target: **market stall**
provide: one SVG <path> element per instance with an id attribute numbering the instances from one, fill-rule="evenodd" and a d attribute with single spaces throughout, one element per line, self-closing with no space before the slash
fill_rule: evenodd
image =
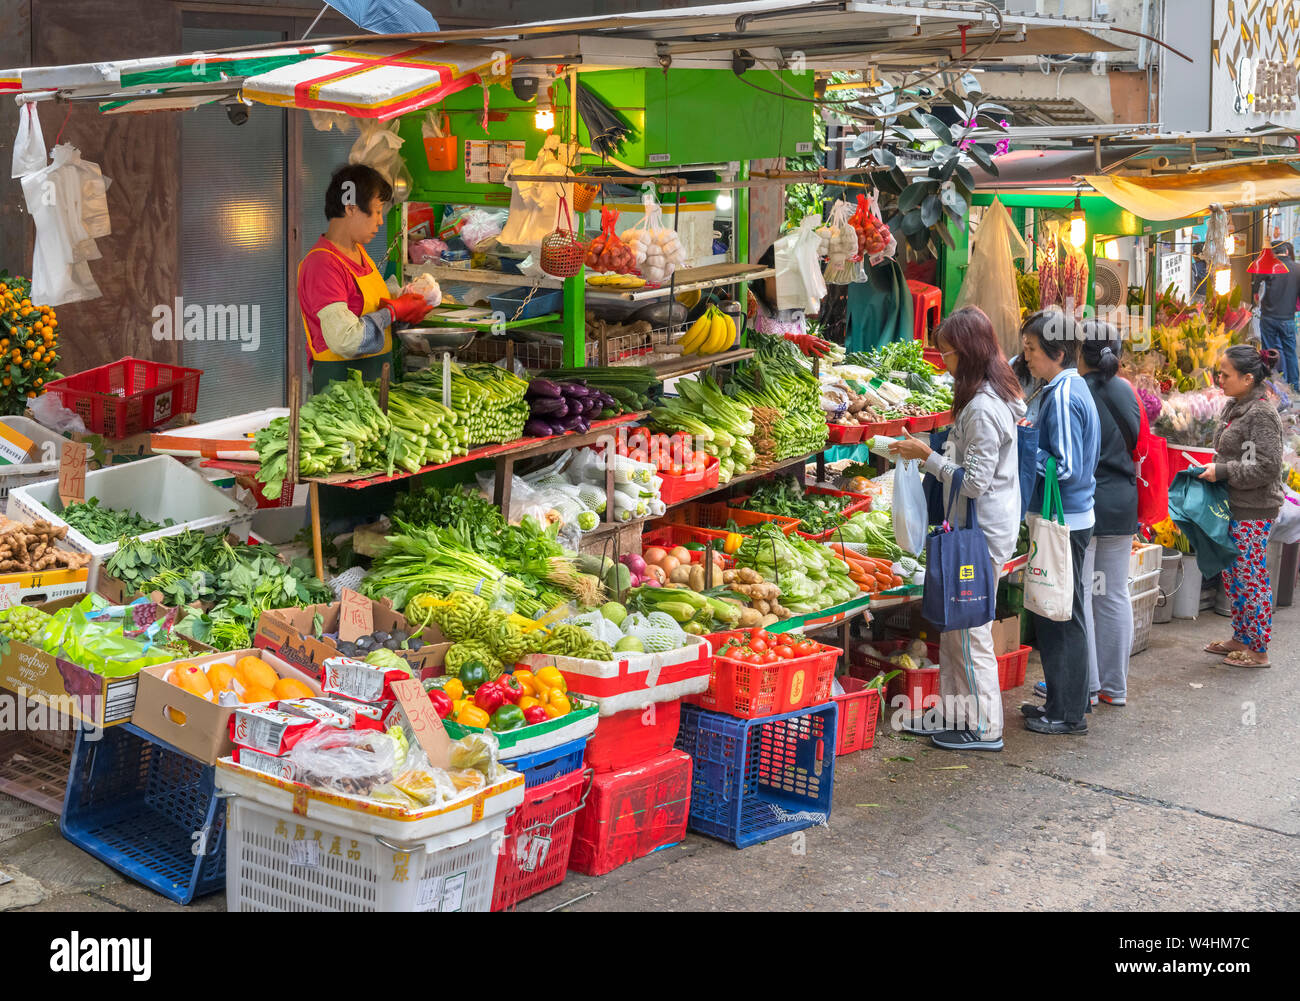
<path id="1" fill-rule="evenodd" d="M 424 297 L 429 315 L 399 329 L 377 380 L 355 371 L 307 396 L 295 372 L 286 407 L 199 426 L 164 427 L 193 411 L 199 376 L 120 363 L 121 376 L 46 388 L 84 427 L 61 441 L 59 470 L 9 494 L 11 550 L 76 577 L 68 591 L 0 611 L 0 685 L 108 734 L 98 750 L 83 731 L 64 753 L 62 832 L 81 847 L 180 903 L 224 887 L 230 909 L 501 910 L 561 882 L 570 868 L 596 876 L 699 831 L 742 847 L 824 822 L 830 815 L 835 756 L 870 748 L 886 691 L 911 713 L 933 702 L 938 667 L 914 608 L 922 592 L 924 547 L 901 539 L 884 464 L 829 482 L 826 460 L 868 461 L 905 430 L 925 435 L 951 422 L 952 388 L 912 339 L 857 356 L 793 330 L 750 327 L 749 288 L 773 279 L 775 312 L 816 311 L 828 285 L 853 283 L 897 248 L 871 193 L 869 171 L 765 171 L 751 161 L 794 155 L 813 141 L 810 115 L 769 127 L 787 108 L 782 92 L 811 97 L 813 75 L 777 67 L 762 74 L 780 90 L 750 86 L 715 33 L 749 12 L 687 12 L 693 49 L 673 52 L 680 25 L 628 22 L 622 48 L 580 26 L 532 26 L 486 40 L 461 31 L 411 43 L 358 38 L 193 61 L 158 60 L 17 74 L 22 97 L 102 96 L 106 113 L 175 108 L 227 95 L 310 114 L 318 127 L 357 127 L 356 156 L 392 178 L 389 292 Z M 750 39 L 756 58 L 832 16 L 865 45 L 884 27 L 960 20 L 972 46 L 997 43 L 1011 14 L 809 11 L 770 4 Z M 750 263 L 749 192 L 798 180 L 834 181 L 856 196 L 808 216 L 776 242 L 773 267 Z M 148 431 L 153 458 L 95 469 L 78 437 Z M 264 516 L 305 500 L 311 522 L 305 548 L 263 542 Z M 40 776 L 0 775 L 0 787 L 56 802 L 57 748 L 43 742 Z M 788 774 L 756 776 L 755 754 L 710 758 L 718 738 L 775 749 Z M 328 496 L 375 497 L 396 495 L 363 517 L 331 517 Z M 1007 627 L 1004 688 L 1022 685 L 1028 651 Z M 729 241 L 720 255 L 711 239 L 721 191 L 733 202 Z M 910 58 L 951 45 L 940 30 L 908 47 Z M 155 811 L 158 782 L 187 811 Z M 899 649 L 874 648 L 889 627 L 907 636 Z"/>

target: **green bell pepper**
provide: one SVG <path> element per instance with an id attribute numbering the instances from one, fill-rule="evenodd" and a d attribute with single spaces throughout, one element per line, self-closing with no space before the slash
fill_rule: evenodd
<path id="1" fill-rule="evenodd" d="M 465 663 L 460 670 L 459 677 L 467 693 L 473 692 L 481 685 L 486 683 L 491 679 L 487 668 L 481 661 L 473 660 Z"/>
<path id="2" fill-rule="evenodd" d="M 526 720 L 523 711 L 517 705 L 507 704 L 496 710 L 491 717 L 490 727 L 493 731 L 500 732 L 518 729 L 526 725 Z"/>

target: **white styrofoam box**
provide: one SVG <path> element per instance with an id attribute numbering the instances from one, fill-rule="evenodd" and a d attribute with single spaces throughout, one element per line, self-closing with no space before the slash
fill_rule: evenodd
<path id="1" fill-rule="evenodd" d="M 504 813 L 413 843 L 386 842 L 319 819 L 305 823 L 289 809 L 279 809 L 239 797 L 229 801 L 225 838 L 227 911 L 490 912 L 501 843 L 507 818 Z"/>
<path id="2" fill-rule="evenodd" d="M 0 422 L 32 441 L 35 446 L 31 456 L 35 461 L 0 465 L 0 501 L 4 500 L 12 488 L 34 482 L 57 474 L 62 448 L 67 439 L 32 420 L 19 416 L 0 417 Z"/>
<path id="3" fill-rule="evenodd" d="M 290 507 L 260 508 L 252 513 L 251 532 L 272 545 L 281 545 L 291 542 L 300 530 L 310 524 L 309 511 L 305 504 Z"/>
<path id="4" fill-rule="evenodd" d="M 149 448 L 155 453 L 192 458 L 199 457 L 232 461 L 259 461 L 251 439 L 245 435 L 265 429 L 274 419 L 290 415 L 288 408 L 270 408 L 258 411 L 152 434 Z"/>
<path id="5" fill-rule="evenodd" d="M 140 536 L 149 540 L 193 530 L 209 533 L 228 529 L 245 538 L 252 513 L 240 507 L 202 476 L 173 457 L 161 455 L 88 472 L 85 481 L 85 498 L 98 497 L 102 507 L 136 512 L 144 518 L 161 524 L 172 518 L 174 525 Z M 7 512 L 11 519 L 26 523 L 42 520 L 58 525 L 66 524 L 57 513 L 62 510 L 57 477 L 15 488 L 9 494 Z M 90 589 L 95 587 L 99 565 L 117 551 L 118 543 L 97 544 L 70 526 L 63 542 L 72 550 L 92 555 Z"/>

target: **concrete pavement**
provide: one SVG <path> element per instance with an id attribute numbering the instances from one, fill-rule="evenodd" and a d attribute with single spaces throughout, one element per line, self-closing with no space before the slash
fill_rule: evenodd
<path id="1" fill-rule="evenodd" d="M 1224 667 L 1200 648 L 1227 633 L 1227 620 L 1213 614 L 1154 628 L 1151 648 L 1133 660 L 1128 707 L 1094 709 L 1087 737 L 1040 737 L 1022 729 L 1018 708 L 1042 673 L 1033 659 L 1026 686 L 1005 696 L 1008 724 L 1004 753 L 944 752 L 901 734 L 879 733 L 873 749 L 837 760 L 834 807 L 829 825 L 741 851 L 699 835 L 596 879 L 573 873 L 563 885 L 523 903 L 521 910 L 932 910 L 1294 910 L 1300 907 L 1300 692 L 1298 688 L 1300 607 L 1276 615 L 1271 670 L 1253 671 Z M 0 870 L 14 879 L 0 888 L 0 909 L 134 911 L 180 910 L 62 840 L 53 818 L 0 801 Z M 191 904 L 190 910 L 223 910 L 224 894 Z"/>

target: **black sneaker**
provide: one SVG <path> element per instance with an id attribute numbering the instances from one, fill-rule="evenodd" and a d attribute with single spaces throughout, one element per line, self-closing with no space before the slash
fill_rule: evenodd
<path id="1" fill-rule="evenodd" d="M 1004 745 L 1002 739 L 990 740 L 980 738 L 978 734 L 968 730 L 952 730 L 931 736 L 932 743 L 939 748 L 951 750 L 969 750 L 1002 751 Z"/>
<path id="2" fill-rule="evenodd" d="M 1022 704 L 1020 710 L 1023 716 L 1029 719 L 1041 719 L 1045 714 L 1045 707 L 1029 704 Z"/>
<path id="3" fill-rule="evenodd" d="M 1040 717 L 1026 718 L 1025 725 L 1027 730 L 1037 733 L 1047 735 L 1082 735 L 1088 733 L 1088 727 L 1086 722 L 1075 723 L 1047 721 Z"/>

